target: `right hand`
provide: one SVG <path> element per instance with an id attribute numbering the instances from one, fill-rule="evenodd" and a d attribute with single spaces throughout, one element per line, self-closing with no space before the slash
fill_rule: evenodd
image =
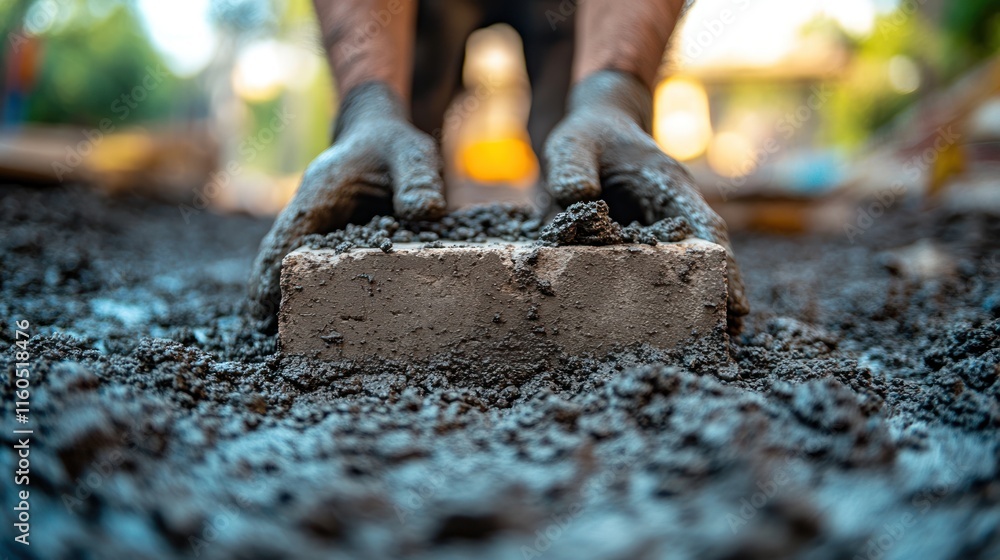
<path id="1" fill-rule="evenodd" d="M 281 296 L 280 285 L 281 262 L 285 255 L 299 246 L 303 237 L 315 233 L 326 233 L 343 228 L 349 223 L 363 223 L 378 214 L 393 214 L 404 219 L 436 219 L 444 214 L 446 207 L 441 176 L 441 160 L 436 142 L 407 121 L 400 101 L 383 83 L 371 82 L 352 88 L 341 105 L 333 145 L 322 153 L 310 164 L 294 197 L 277 218 L 271 229 L 261 243 L 249 283 L 250 312 L 263 330 L 274 331 Z"/>
<path id="2" fill-rule="evenodd" d="M 557 203 L 564 207 L 579 201 L 602 198 L 609 202 L 612 217 L 627 223 L 615 214 L 651 224 L 664 218 L 683 217 L 692 226 L 695 236 L 721 245 L 727 252 L 728 298 L 727 315 L 730 334 L 739 334 L 743 318 L 750 311 L 739 267 L 730 243 L 726 224 L 703 199 L 691 175 L 684 166 L 662 152 L 650 134 L 652 118 L 652 95 L 648 88 L 632 75 L 616 71 L 599 71 L 573 86 L 568 114 L 552 132 L 546 142 L 546 154 L 548 162 L 547 186 Z"/>

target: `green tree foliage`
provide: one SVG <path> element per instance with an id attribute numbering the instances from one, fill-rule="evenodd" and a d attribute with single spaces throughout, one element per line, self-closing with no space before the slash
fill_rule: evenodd
<path id="1" fill-rule="evenodd" d="M 93 126 L 106 117 L 131 123 L 168 118 L 179 81 L 162 64 L 161 60 L 150 44 L 131 4 L 118 0 L 59 0 L 48 5 L 59 9 L 50 28 L 38 31 L 42 46 L 40 63 L 41 67 L 27 101 L 27 119 L 34 122 L 67 123 L 83 126 Z M 12 19 L 4 18 L 7 26 L 20 28 L 26 17 L 30 18 L 31 2 L 21 2 L 11 9 Z M 127 114 L 118 108 L 138 87 L 145 89 L 142 101 L 129 104 Z M 150 73 L 158 74 L 163 78 L 152 88 L 143 87 L 144 78 Z"/>
<path id="2" fill-rule="evenodd" d="M 943 21 L 944 28 L 949 37 L 958 56 L 973 61 L 989 56 L 1000 49 L 1000 3 L 996 0 L 960 0 L 946 3 Z"/>
<path id="3" fill-rule="evenodd" d="M 847 75 L 838 85 L 830 109 L 829 141 L 842 146 L 857 146 L 869 138 L 872 132 L 889 123 L 924 93 L 945 87 L 990 56 L 994 56 L 1000 46 L 1000 3 L 995 0 L 964 0 L 945 4 L 940 19 L 924 12 L 917 1 L 903 2 L 895 12 L 880 17 L 872 34 L 855 44 L 852 65 Z M 890 60 L 902 55 L 917 64 L 920 74 L 920 87 L 916 91 L 902 94 L 891 87 L 889 76 Z"/>

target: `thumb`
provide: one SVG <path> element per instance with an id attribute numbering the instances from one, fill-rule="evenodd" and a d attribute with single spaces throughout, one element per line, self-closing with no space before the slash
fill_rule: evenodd
<path id="1" fill-rule="evenodd" d="M 546 177 L 549 191 L 559 204 L 564 207 L 582 200 L 592 200 L 600 197 L 601 191 L 598 158 L 599 144 L 589 135 L 576 132 L 564 123 L 554 130 L 545 147 L 545 154 L 547 169 Z"/>
<path id="2" fill-rule="evenodd" d="M 414 131 L 412 135 L 393 143 L 393 152 L 388 159 L 392 183 L 394 212 L 401 218 L 416 220 L 432 220 L 441 217 L 446 212 L 446 203 L 443 194 L 443 182 L 441 176 L 442 163 L 436 144 L 430 137 L 422 133 Z"/>
<path id="3" fill-rule="evenodd" d="M 261 242 L 248 284 L 250 314 L 261 323 L 261 329 L 272 333 L 276 326 L 276 314 L 281 298 L 280 278 L 282 261 L 285 255 L 297 247 L 306 235 L 339 229 L 345 226 L 353 208 L 354 202 L 347 189 L 336 183 L 335 176 L 352 176 L 342 172 L 337 152 L 327 151 L 316 159 L 304 175 L 301 183 L 293 198 L 278 216 L 270 230 Z"/>

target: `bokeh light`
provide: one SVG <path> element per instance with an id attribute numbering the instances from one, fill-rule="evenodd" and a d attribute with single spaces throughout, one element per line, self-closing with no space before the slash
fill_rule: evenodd
<path id="1" fill-rule="evenodd" d="M 0 24 L 11 39 L 1 118 L 5 126 L 41 129 L 40 138 L 71 137 L 110 117 L 116 128 L 84 163 L 92 177 L 111 172 L 121 179 L 146 162 L 170 160 L 163 148 L 182 138 L 208 162 L 195 171 L 236 162 L 245 170 L 213 204 L 228 209 L 276 213 L 292 194 L 296 178 L 314 157 L 329 146 L 331 127 L 340 98 L 329 72 L 311 0 L 134 0 L 30 0 L 0 4 Z M 996 16 L 983 2 L 926 4 L 888 0 L 699 0 L 681 21 L 664 61 L 664 77 L 654 90 L 653 137 L 663 151 L 688 165 L 699 184 L 711 184 L 721 177 L 744 177 L 764 188 L 797 192 L 795 185 L 809 185 L 810 192 L 833 186 L 843 174 L 804 161 L 838 161 L 866 152 L 874 135 L 893 129 L 925 95 L 945 91 L 993 56 L 1000 42 Z M 540 177 L 535 152 L 541 143 L 527 135 L 531 98 L 521 38 L 512 27 L 501 24 L 474 31 L 467 40 L 461 90 L 439 128 L 448 189 L 484 186 L 482 201 L 496 199 L 504 189 L 526 192 Z M 167 75 L 137 103 L 126 101 L 150 69 L 165 69 Z M 274 134 L 266 130 L 276 110 L 297 115 L 287 128 Z M 990 111 L 971 112 L 975 127 L 992 130 Z M 274 140 L 246 149 L 263 132 Z M 174 161 L 157 169 L 184 167 Z"/>
<path id="2" fill-rule="evenodd" d="M 707 94 L 703 86 L 695 79 L 683 77 L 674 77 L 660 83 L 655 90 L 654 99 L 654 137 L 662 149 L 669 155 L 681 161 L 686 161 L 699 156 L 704 152 L 711 138 L 712 132 Z"/>
<path id="3" fill-rule="evenodd" d="M 173 72 L 182 77 L 193 76 L 206 67 L 216 52 L 217 36 L 207 19 L 210 0 L 173 0 L 166 2 L 159 0 L 139 0 L 138 5 L 146 30 L 153 44 L 162 54 L 164 61 Z"/>
<path id="4" fill-rule="evenodd" d="M 748 138 L 738 131 L 724 131 L 716 135 L 712 140 L 709 146 L 707 156 L 708 163 L 715 172 L 725 177 L 740 177 L 748 175 L 754 170 L 756 163 L 754 157 L 754 146 Z"/>
<path id="5" fill-rule="evenodd" d="M 315 57 L 305 56 L 293 46 L 273 39 L 266 39 L 253 42 L 242 50 L 236 61 L 232 76 L 233 88 L 238 95 L 248 101 L 258 103 L 272 100 L 287 89 L 302 91 L 313 82 L 321 69 L 319 60 Z"/>
<path id="6" fill-rule="evenodd" d="M 487 183 L 520 182 L 536 172 L 536 161 L 529 143 L 526 139 L 514 137 L 503 137 L 494 139 L 486 139 L 472 142 L 462 147 L 459 157 L 465 171 L 471 179 Z"/>
<path id="7" fill-rule="evenodd" d="M 462 80 L 468 91 L 453 104 L 450 120 L 458 123 L 457 129 L 450 131 L 456 136 L 455 149 L 457 163 L 454 170 L 459 181 L 463 179 L 482 184 L 506 184 L 524 189 L 534 183 L 538 175 L 538 165 L 529 140 L 526 127 L 530 101 L 530 94 L 524 60 L 521 39 L 514 29 L 506 25 L 494 25 L 473 33 L 468 40 Z"/>
<path id="8" fill-rule="evenodd" d="M 907 94 L 916 90 L 920 85 L 921 81 L 919 68 L 911 58 L 903 55 L 896 55 L 891 58 L 888 63 L 888 77 L 891 87 L 896 91 L 902 94 Z"/>

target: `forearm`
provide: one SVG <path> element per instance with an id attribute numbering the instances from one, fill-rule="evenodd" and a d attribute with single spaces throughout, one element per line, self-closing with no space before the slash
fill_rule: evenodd
<path id="1" fill-rule="evenodd" d="M 336 80 L 338 90 L 342 97 L 356 86 L 366 82 L 377 81 L 385 83 L 404 103 L 409 99 L 412 74 L 412 59 L 415 28 L 416 0 L 313 0 L 330 66 Z"/>
<path id="2" fill-rule="evenodd" d="M 628 73 L 636 77 L 647 87 L 652 89 L 666 46 L 684 6 L 684 0 L 585 0 L 580 3 L 577 22 L 574 69 L 574 82 L 578 82 L 595 72 L 603 70 L 615 70 Z"/>

